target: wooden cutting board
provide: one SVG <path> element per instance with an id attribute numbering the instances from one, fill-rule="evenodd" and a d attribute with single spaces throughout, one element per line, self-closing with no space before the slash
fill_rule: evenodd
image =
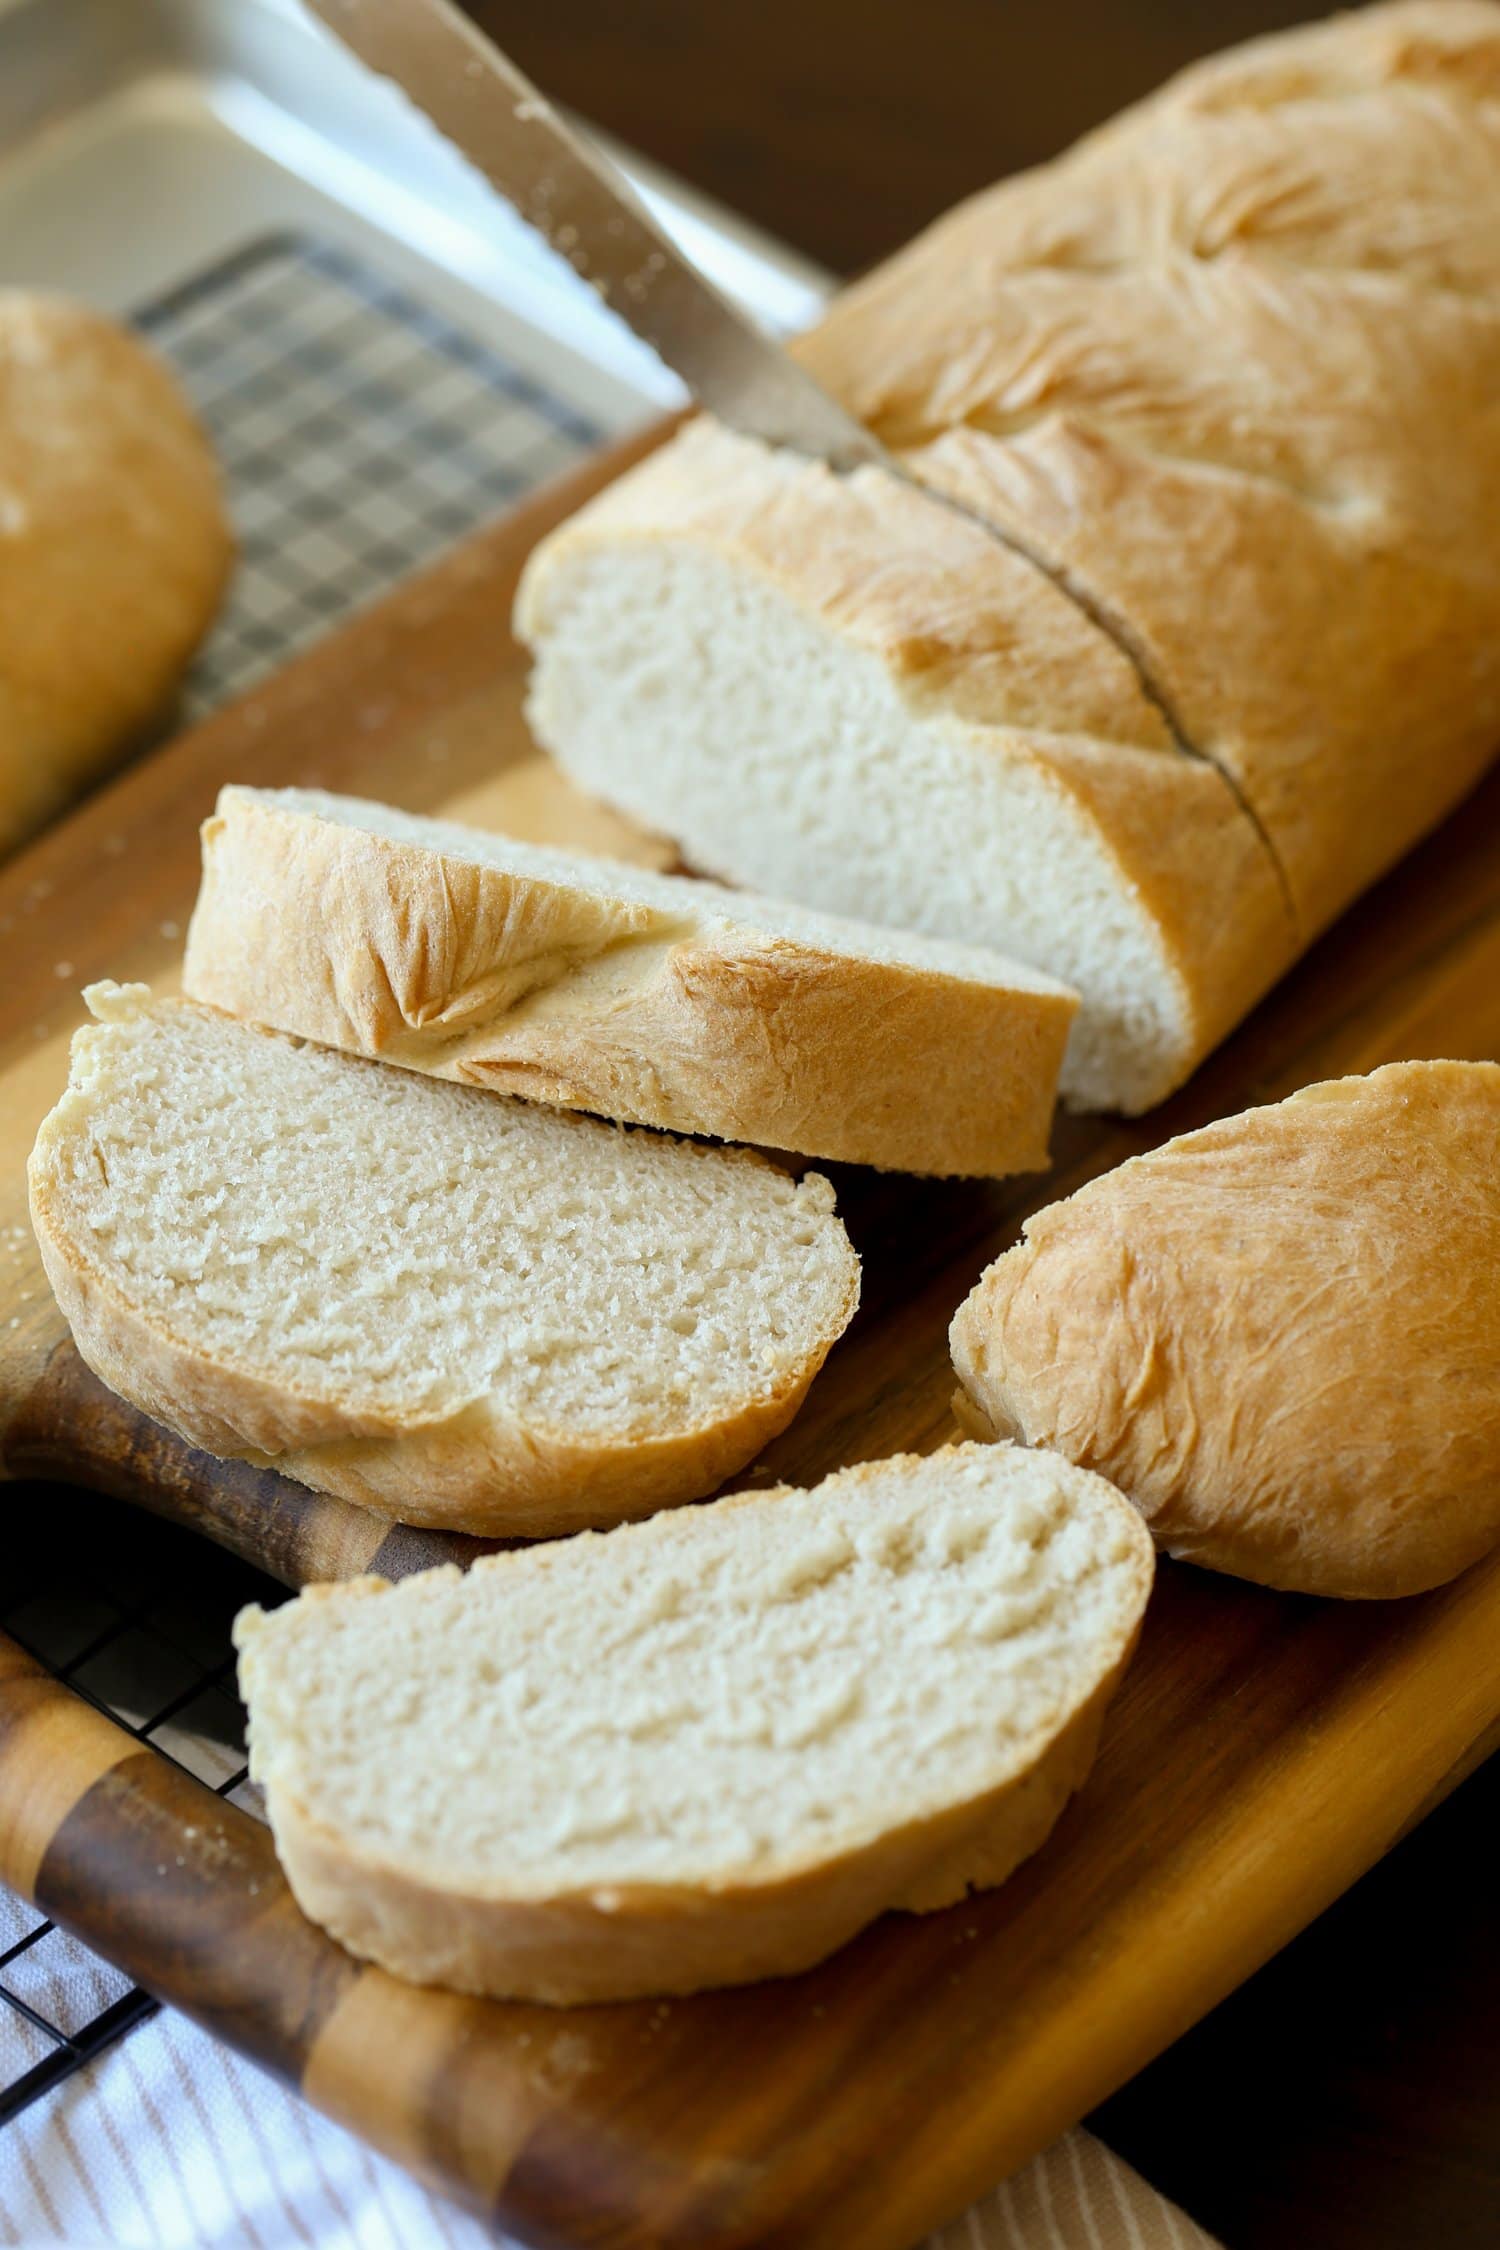
<path id="1" fill-rule="evenodd" d="M 16 1652 L 0 1650 L 0 1873 L 158 1992 L 287 2078 L 393 2155 L 538 2245 L 808 2245 L 903 2250 L 1101 2100 L 1332 1900 L 1485 1753 L 1500 1726 L 1500 1557 L 1449 1588 L 1401 1605 L 1341 1606 L 1276 1595 L 1167 1563 L 1095 1773 L 1044 1851 L 1001 1890 L 930 1918 L 889 1917 L 819 1970 L 799 1979 L 677 2003 L 556 2012 L 420 1993 L 350 1961 L 295 1913 L 260 1829 L 111 1727 Z M 210 724 L 153 756 L 0 874 L 0 1454 L 7 1472 L 92 1483 L 198 1523 L 296 1582 L 312 1572 L 408 1568 L 433 1546 L 255 1473 L 196 1457 L 101 1392 L 67 1346 L 26 1228 L 23 1165 L 36 1123 L 62 1086 L 80 984 L 99 976 L 170 981 L 196 884 L 196 828 L 225 780 L 319 783 L 657 857 L 660 850 L 577 801 L 536 760 L 521 714 L 525 662 L 505 630 L 517 572 L 534 539 L 619 464 L 618 454 L 476 540 Z M 1145 1121 L 1060 1119 L 1051 1174 L 1006 1184 L 925 1183 L 837 1170 L 840 1203 L 865 1262 L 865 1305 L 794 1423 L 750 1475 L 812 1481 L 837 1465 L 952 1436 L 946 1330 L 952 1310 L 1032 1209 L 1161 1137 L 1312 1081 L 1398 1057 L 1500 1055 L 1500 779 L 1345 921 L 1177 1099 Z"/>

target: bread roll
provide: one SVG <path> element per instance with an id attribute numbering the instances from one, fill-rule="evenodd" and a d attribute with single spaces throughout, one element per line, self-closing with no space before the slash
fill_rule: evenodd
<path id="1" fill-rule="evenodd" d="M 1416 1061 L 1325 1084 L 1163 1144 L 1032 1217 L 1024 1241 L 991 1266 L 952 1323 L 953 1359 L 971 1411 L 988 1430 L 1052 1449 L 1110 1478 L 1140 1507 L 1159 1543 L 1177 1557 L 1283 1589 L 1353 1598 L 1411 1594 L 1452 1577 L 1500 1541 L 1500 1065 Z"/>
<path id="2" fill-rule="evenodd" d="M 975 198 L 842 298 L 803 349 L 808 363 L 937 499 L 870 468 L 845 479 L 698 422 L 542 545 L 521 588 L 519 627 L 536 651 L 533 722 L 576 780 L 677 839 L 692 865 L 809 903 L 990 945 L 1064 979 L 1084 996 L 1063 1080 L 1072 1101 L 1137 1110 L 1164 1097 L 1330 919 L 1463 796 L 1500 745 L 1500 16 L 1493 0 L 1401 0 L 1248 46 L 1190 71 L 1057 162 Z"/>
<path id="3" fill-rule="evenodd" d="M 185 667 L 217 610 L 233 551 L 218 474 L 208 442 L 173 376 L 132 334 L 81 304 L 0 290 L 0 855 L 49 819 L 168 707 Z"/>

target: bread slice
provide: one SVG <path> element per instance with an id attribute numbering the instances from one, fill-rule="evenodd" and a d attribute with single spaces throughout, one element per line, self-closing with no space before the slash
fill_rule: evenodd
<path id="1" fill-rule="evenodd" d="M 1000 1174 L 1044 1165 L 1057 1076 L 1077 998 L 1062 985 L 976 949 L 859 926 L 686 879 L 564 853 L 322 792 L 226 788 L 203 832 L 205 874 L 187 945 L 186 990 L 243 1017 L 424 1072 L 633 1122 L 920 1173 Z"/>
<path id="2" fill-rule="evenodd" d="M 1137 1516 L 1106 1483 L 1044 1453 L 969 1444 L 839 1472 L 817 1487 L 745 1494 L 610 1533 L 427 1573 L 394 1587 L 377 1578 L 316 1587 L 272 1614 L 247 1609 L 236 1626 L 253 1762 L 289 1879 L 303 1909 L 353 1950 L 406 1977 L 479 1992 L 567 2003 L 693 1990 L 805 1969 L 889 1907 L 926 1911 L 998 1882 L 1040 1845 L 1092 1762 L 1104 1708 L 1133 1647 L 1152 1578 L 1151 1542 Z"/>
<path id="3" fill-rule="evenodd" d="M 85 1360 L 117 1391 L 209 1452 L 273 1464 L 295 1479 L 409 1521 L 488 1534 L 553 1532 L 612 1521 L 709 1492 L 788 1422 L 858 1299 L 858 1265 L 821 1176 L 794 1180 L 761 1157 L 637 1132 L 381 1068 L 135 988 L 105 986 L 87 995 L 99 1022 L 75 1035 L 69 1088 L 40 1130 L 29 1168 L 32 1215 L 47 1272 Z"/>
<path id="4" fill-rule="evenodd" d="M 1500 1066 L 1442 1061 L 1404 1063 L 1308 1088 L 1284 1102 L 1225 1119 L 1128 1162 L 1028 1221 L 1025 1240 L 990 1267 L 952 1323 L 953 1361 L 980 1427 L 1057 1451 L 1111 1479 L 1139 1506 L 1164 1548 L 1191 1561 L 1284 1589 L 1347 1597 L 1400 1596 L 1451 1578 L 1500 1541 Z"/>

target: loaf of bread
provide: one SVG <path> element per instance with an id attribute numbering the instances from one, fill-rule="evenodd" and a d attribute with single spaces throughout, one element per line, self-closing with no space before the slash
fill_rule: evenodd
<path id="1" fill-rule="evenodd" d="M 1057 1452 L 1110 1478 L 1139 1508 L 1171 1554 L 1279 1588 L 1346 1597 L 1400 1596 L 1446 1581 L 1500 1541 L 1500 1065 L 1419 1061 L 1321 1085 L 1163 1144 L 1034 1216 L 1021 1243 L 992 1265 L 953 1321 L 953 1360 L 977 1425 Z"/>
<path id="2" fill-rule="evenodd" d="M 256 1022 L 440 1077 L 652 1126 L 913 1172 L 1000 1174 L 1044 1165 L 1057 1076 L 1077 1000 L 1063 986 L 974 949 L 843 922 L 685 879 L 548 850 L 346 797 L 227 787 L 204 831 L 204 880 L 188 937 L 185 983 L 189 995 Z"/>
<path id="3" fill-rule="evenodd" d="M 1468 791 L 1500 744 L 1500 12 L 1492 0 L 1399 0 L 1245 47 L 1193 69 L 1054 164 L 977 197 L 844 297 L 802 348 L 809 367 L 874 430 L 924 492 L 873 468 L 844 479 L 698 421 L 552 536 L 532 559 L 518 620 L 535 653 L 533 723 L 576 780 L 677 839 L 692 865 L 817 905 L 989 945 L 1064 979 L 1084 996 L 1063 1083 L 1073 1101 L 1137 1110 L 1165 1096 L 1330 919 Z"/>
<path id="4" fill-rule="evenodd" d="M 710 1491 L 788 1422 L 858 1299 L 858 1265 L 821 1176 L 796 1180 L 758 1156 L 626 1129 L 355 1060 L 134 988 L 94 987 L 89 997 L 99 1021 L 75 1035 L 69 1089 L 41 1127 L 30 1165 L 31 1213 L 48 1276 L 85 1360 L 119 1394 L 211 1453 L 271 1463 L 295 1479 L 405 1520 L 486 1534 L 547 1533 L 614 1521 Z"/>
<path id="5" fill-rule="evenodd" d="M 1041 1843 L 1091 1765 L 1104 1708 L 1134 1644 L 1152 1578 L 1151 1542 L 1137 1516 L 1105 1483 L 1045 1454 L 971 1445 L 837 1473 L 815 1489 L 748 1493 L 623 1529 L 428 1573 L 393 1587 L 378 1579 L 315 1587 L 272 1614 L 248 1609 L 236 1624 L 253 1773 L 263 1786 L 278 1850 L 299 1904 L 352 1950 L 414 1980 L 566 2004 L 692 1990 L 805 1969 L 889 1907 L 930 1910 L 1000 1881 Z"/>
<path id="6" fill-rule="evenodd" d="M 0 856 L 48 819 L 167 708 L 186 664 L 215 614 L 231 562 L 231 540 L 212 450 L 173 377 L 134 336 L 83 305 L 0 290 Z"/>

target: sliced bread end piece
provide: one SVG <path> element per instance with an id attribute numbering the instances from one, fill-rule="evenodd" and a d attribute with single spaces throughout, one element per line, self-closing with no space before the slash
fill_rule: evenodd
<path id="1" fill-rule="evenodd" d="M 710 1491 L 788 1422 L 858 1299 L 858 1265 L 821 1176 L 796 1181 L 754 1154 L 679 1142 L 384 1069 L 135 988 L 98 987 L 89 996 L 99 1021 L 76 1034 L 68 1091 L 41 1127 L 29 1168 L 33 1220 L 48 1275 L 86 1361 L 119 1393 L 212 1454 L 250 1459 L 399 1519 L 490 1535 L 547 1533 L 611 1522 Z"/>
<path id="2" fill-rule="evenodd" d="M 690 1991 L 806 1969 L 890 1907 L 927 1911 L 999 1882 L 1042 1842 L 1091 1764 L 1106 1703 L 1132 1651 L 1152 1579 L 1152 1542 L 1136 1514 L 1107 1483 L 1052 1456 L 1004 1446 L 964 1445 L 839 1472 L 814 1489 L 741 1494 L 698 1509 L 391 1585 L 377 1579 L 314 1588 L 272 1614 L 248 1609 L 236 1625 L 253 1758 L 287 1875 L 304 1910 L 354 1951 L 418 1982 L 565 2004 Z"/>

